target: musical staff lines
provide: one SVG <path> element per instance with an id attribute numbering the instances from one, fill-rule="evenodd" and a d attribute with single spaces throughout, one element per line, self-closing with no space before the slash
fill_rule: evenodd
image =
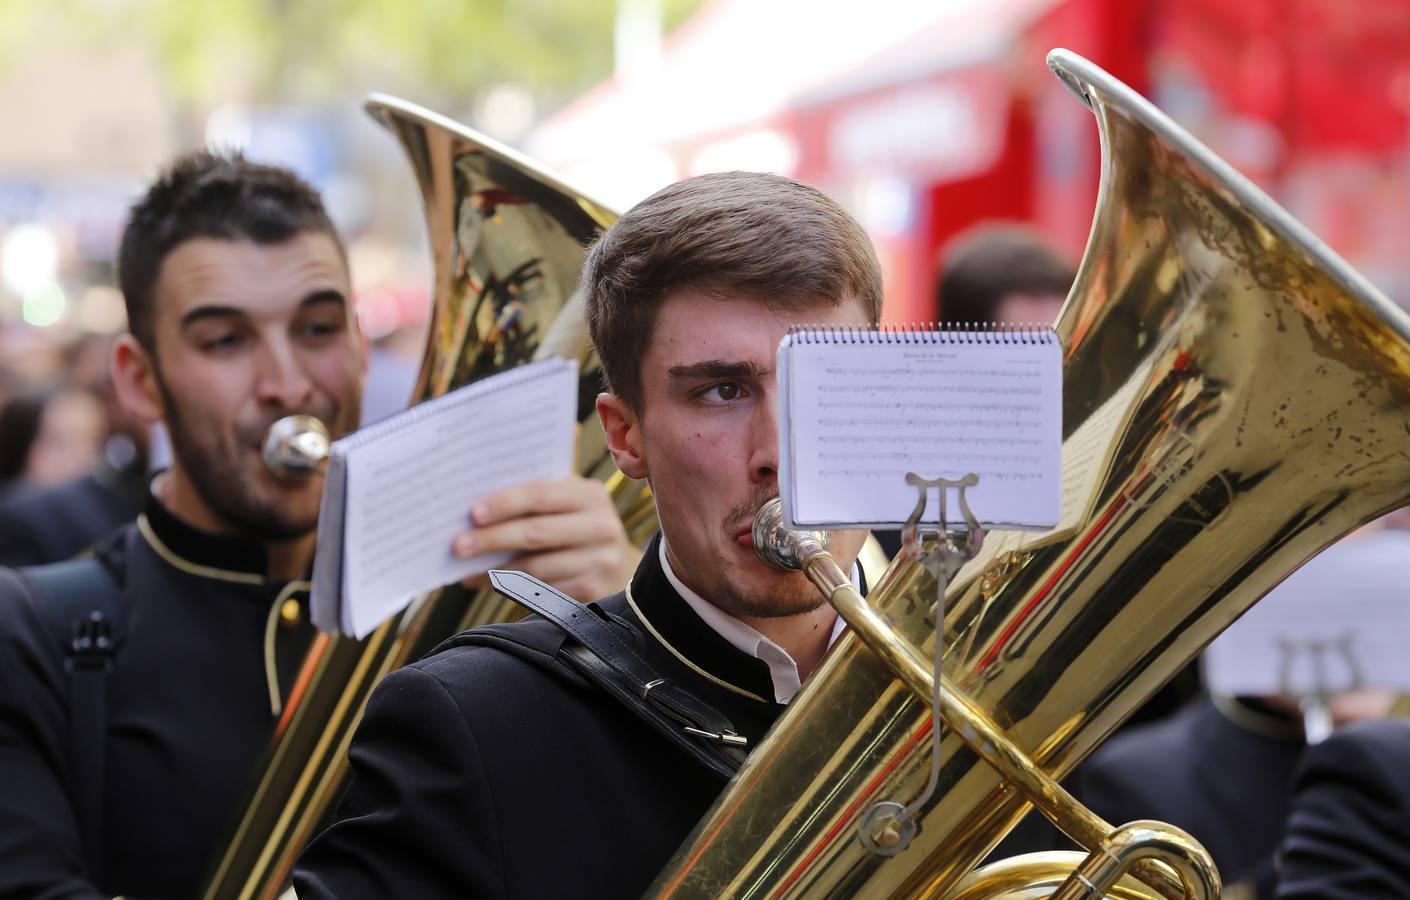
<path id="1" fill-rule="evenodd" d="M 915 503 L 915 492 L 905 484 L 905 473 L 955 479 L 973 471 L 981 480 L 968 496 L 977 514 L 989 524 L 1050 526 L 1057 521 L 1060 501 L 1059 466 L 1061 431 L 1060 346 L 1048 340 L 1020 346 L 980 341 L 970 344 L 829 342 L 825 335 L 781 348 L 779 369 L 783 379 L 787 451 L 781 464 L 791 482 L 784 488 L 804 521 L 816 525 L 901 523 Z"/>

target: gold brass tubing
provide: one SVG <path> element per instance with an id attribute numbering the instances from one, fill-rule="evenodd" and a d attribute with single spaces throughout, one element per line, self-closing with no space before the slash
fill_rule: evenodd
<path id="1" fill-rule="evenodd" d="M 1092 852 L 1102 847 L 1115 829 L 1077 800 L 1014 745 L 1001 728 L 941 673 L 940 714 L 969 747 L 1018 789 L 1062 831 Z M 929 662 L 913 645 L 898 636 L 863 598 L 831 554 L 810 538 L 800 541 L 800 555 L 804 561 L 804 572 L 862 641 L 917 695 L 930 704 L 934 689 L 934 676 Z M 1179 900 L 1187 895 L 1180 879 L 1170 872 L 1143 861 L 1132 869 L 1133 874 L 1171 900 Z"/>
<path id="2" fill-rule="evenodd" d="M 1212 861 L 1202 846 L 1184 831 L 1164 823 L 1143 820 L 1129 823 L 1117 829 L 1073 871 L 1051 896 L 1049 900 L 1087 900 L 1106 897 L 1108 892 L 1138 860 L 1158 859 L 1175 870 L 1181 877 L 1187 897 L 1191 900 L 1217 900 L 1221 890 L 1221 881 Z"/>
<path id="3" fill-rule="evenodd" d="M 1007 858 L 984 865 L 963 878 L 953 890 L 944 894 L 946 900 L 1029 900 L 1036 897 L 1049 897 L 1086 858 L 1088 854 L 1075 851 L 1042 851 Z M 1106 897 L 1110 900 L 1152 900 L 1156 895 L 1150 889 L 1128 877 L 1109 888 Z"/>

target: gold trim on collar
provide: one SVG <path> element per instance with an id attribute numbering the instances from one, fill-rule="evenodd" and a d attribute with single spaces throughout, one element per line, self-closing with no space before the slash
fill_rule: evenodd
<path id="1" fill-rule="evenodd" d="M 754 701 L 767 704 L 771 702 L 760 696 L 714 675 L 694 663 L 666 640 L 664 636 L 653 626 L 635 602 L 630 585 L 628 583 L 625 593 L 628 604 L 651 635 L 666 649 L 693 672 L 719 687 Z"/>
<path id="2" fill-rule="evenodd" d="M 266 621 L 264 648 L 265 673 L 272 714 L 276 719 L 282 714 L 283 706 L 282 692 L 279 685 L 275 654 L 276 648 L 276 627 L 284 604 L 295 592 L 311 590 L 311 582 L 304 580 L 295 580 L 286 584 L 270 606 Z"/>
<path id="3" fill-rule="evenodd" d="M 182 558 L 173 551 L 158 537 L 145 514 L 138 515 L 137 524 L 140 532 L 152 548 L 163 560 L 177 569 L 196 576 L 221 580 L 234 583 L 253 585 L 263 585 L 266 581 L 262 574 L 234 571 L 198 564 Z"/>
<path id="4" fill-rule="evenodd" d="M 218 568 L 194 563 L 179 556 L 158 537 L 145 514 L 140 514 L 137 520 L 139 531 L 159 557 L 178 570 L 197 576 L 246 585 L 263 586 L 267 581 L 262 575 Z M 266 620 L 264 643 L 264 664 L 267 687 L 272 715 L 277 719 L 282 713 L 283 701 L 279 683 L 275 655 L 275 638 L 279 612 L 284 603 L 294 592 L 311 590 L 311 582 L 304 580 L 293 580 L 284 586 L 271 604 Z"/>

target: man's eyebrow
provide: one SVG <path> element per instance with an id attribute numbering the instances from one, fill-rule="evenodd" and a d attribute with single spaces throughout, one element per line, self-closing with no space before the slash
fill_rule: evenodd
<path id="1" fill-rule="evenodd" d="M 301 308 L 306 308 L 313 305 L 328 303 L 343 307 L 347 307 L 347 299 L 341 291 L 331 288 L 327 288 L 310 293 L 300 303 Z"/>
<path id="2" fill-rule="evenodd" d="M 668 370 L 668 377 L 673 379 L 742 377 L 759 378 L 767 376 L 770 370 L 761 367 L 753 361 L 734 361 L 715 359 L 688 364 L 673 366 Z"/>
<path id="3" fill-rule="evenodd" d="M 238 307 L 223 305 L 204 305 L 189 311 L 182 317 L 181 326 L 183 330 L 197 322 L 208 319 L 247 317 L 248 312 Z M 347 301 L 342 292 L 335 289 L 324 289 L 310 293 L 300 303 L 301 309 L 324 304 L 333 304 L 343 309 L 347 306 Z"/>
<path id="4" fill-rule="evenodd" d="M 200 321 L 208 319 L 246 317 L 246 311 L 237 307 L 217 305 L 204 305 L 187 312 L 181 319 L 181 326 L 183 330 Z"/>

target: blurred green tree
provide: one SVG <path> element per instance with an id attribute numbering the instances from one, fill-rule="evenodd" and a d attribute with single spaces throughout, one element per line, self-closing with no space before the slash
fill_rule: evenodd
<path id="1" fill-rule="evenodd" d="M 371 89 L 412 90 L 427 100 L 467 98 L 496 83 L 519 83 L 547 103 L 573 94 L 612 72 L 614 25 L 620 6 L 641 5 L 642 0 L 417 0 L 0 0 L 0 65 L 53 32 L 98 46 L 139 43 L 153 52 L 178 99 L 197 105 L 230 96 L 235 87 L 247 102 L 312 102 Z M 672 28 L 698 7 L 702 0 L 646 0 L 659 9 L 663 29 Z"/>

